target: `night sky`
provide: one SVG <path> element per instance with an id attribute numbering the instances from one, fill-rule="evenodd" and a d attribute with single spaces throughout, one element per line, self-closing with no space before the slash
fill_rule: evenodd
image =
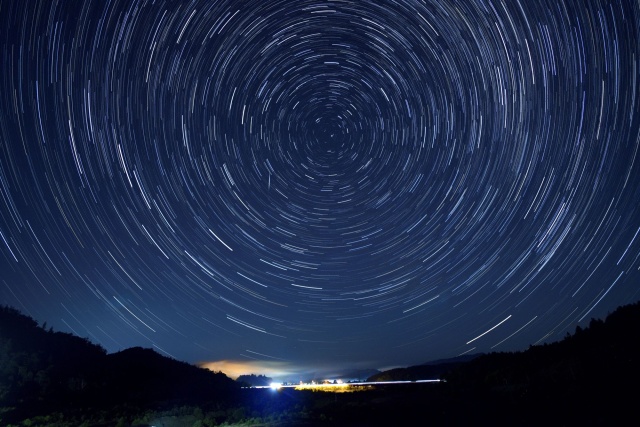
<path id="1" fill-rule="evenodd" d="M 558 340 L 578 325 L 640 299 L 640 4 L 636 1 L 450 1 L 440 0 L 330 1 L 302 0 L 194 1 L 128 0 L 96 1 L 2 0 L 0 8 L 0 301 L 60 330 L 87 337 L 112 352 L 135 346 L 149 347 L 185 362 L 242 361 L 284 370 L 333 365 L 376 368 L 414 364 L 466 353 L 521 350 L 533 344 Z"/>

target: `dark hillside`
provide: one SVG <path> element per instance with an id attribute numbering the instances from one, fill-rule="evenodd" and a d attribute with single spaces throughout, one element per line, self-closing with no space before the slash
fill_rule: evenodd
<path id="1" fill-rule="evenodd" d="M 574 334 L 569 334 L 559 342 L 531 347 L 525 351 L 512 353 L 494 353 L 474 356 L 470 361 L 448 360 L 436 361 L 431 364 L 394 369 L 371 377 L 371 381 L 434 379 L 440 377 L 447 381 L 436 388 L 425 388 L 421 391 L 424 404 L 438 402 L 437 407 L 430 406 L 430 419 L 453 425 L 477 424 L 481 420 L 490 421 L 492 425 L 630 425 L 640 424 L 640 416 L 635 410 L 640 394 L 636 391 L 640 380 L 640 302 L 618 308 L 604 320 L 593 319 L 587 328 L 577 327 Z M 408 418 L 419 416 L 419 408 L 404 408 Z M 414 399 L 417 392 L 411 391 Z M 375 419 L 382 419 L 380 413 Z"/>
<path id="2" fill-rule="evenodd" d="M 197 404 L 214 400 L 223 400 L 233 397 L 233 393 L 239 388 L 237 383 L 222 373 L 215 373 L 189 364 L 165 357 L 150 349 L 135 347 L 117 353 L 111 354 L 106 357 L 107 372 L 113 376 L 107 383 L 110 391 L 121 398 L 141 404 L 146 404 L 162 401 L 167 401 L 177 404 Z"/>
<path id="3" fill-rule="evenodd" d="M 134 348 L 108 355 L 105 350 L 86 339 L 40 327 L 34 320 L 9 307 L 0 307 L 0 423 L 53 411 L 72 412 L 88 408 L 103 409 L 119 406 L 126 406 L 138 410 L 188 404 L 195 405 L 204 402 L 228 403 L 233 400 L 239 388 L 236 382 L 221 373 L 216 373 L 165 357 L 150 349 Z"/>
<path id="4" fill-rule="evenodd" d="M 351 392 L 337 394 L 298 390 L 240 389 L 239 384 L 220 373 L 216 374 L 160 355 L 153 350 L 134 348 L 109 355 L 100 347 L 71 335 L 46 330 L 30 318 L 11 308 L 0 307 L 0 425 L 123 426 L 173 425 L 177 426 L 214 425 L 225 423 L 252 423 L 265 426 L 392 425 L 519 425 L 587 426 L 640 425 L 640 416 L 636 410 L 639 394 L 636 390 L 640 379 L 639 353 L 640 321 L 640 303 L 619 308 L 604 320 L 592 320 L 589 326 L 555 343 L 531 347 L 523 352 L 482 354 L 470 361 L 451 359 L 385 373 L 395 379 L 428 379 L 440 374 L 447 381 L 435 384 L 412 383 L 395 386 L 365 386 Z"/>
<path id="5" fill-rule="evenodd" d="M 588 328 L 583 329 L 578 327 L 573 335 L 569 335 L 559 342 L 531 347 L 524 352 L 487 354 L 461 366 L 445 376 L 448 386 L 455 395 L 464 396 L 478 408 L 493 408 L 497 410 L 495 402 L 509 402 L 500 410 L 517 417 L 527 413 L 531 416 L 555 413 L 559 424 L 574 425 L 580 420 L 587 425 L 615 425 L 614 421 L 629 422 L 629 415 L 640 423 L 640 417 L 635 410 L 640 394 L 636 391 L 640 380 L 640 302 L 618 308 L 604 320 L 592 320 Z"/>
<path id="6" fill-rule="evenodd" d="M 381 381 L 412 381 L 423 380 L 440 379 L 445 375 L 463 364 L 468 362 L 480 356 L 479 353 L 474 355 L 467 355 L 449 359 L 443 359 L 430 362 L 421 365 L 417 365 L 404 368 L 397 368 L 377 373 L 366 380 L 372 382 Z"/>
<path id="7" fill-rule="evenodd" d="M 56 402 L 69 395 L 95 386 L 100 379 L 100 373 L 95 369 L 106 357 L 105 350 L 87 340 L 66 333 L 47 331 L 30 318 L 11 308 L 0 306 L 0 398 L 4 406 L 8 406 L 41 402 L 47 400 Z"/>
<path id="8" fill-rule="evenodd" d="M 589 326 L 584 329 L 577 327 L 575 333 L 558 342 L 532 347 L 523 352 L 511 353 L 494 353 L 482 356 L 462 366 L 447 377 L 450 382 L 468 387 L 526 387 L 538 384 L 572 384 L 578 387 L 604 386 L 630 382 L 639 379 L 640 323 L 640 303 L 619 307 L 603 321 L 592 319 Z"/>

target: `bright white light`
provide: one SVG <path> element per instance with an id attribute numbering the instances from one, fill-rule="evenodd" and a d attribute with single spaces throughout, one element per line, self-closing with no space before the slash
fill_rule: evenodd
<path id="1" fill-rule="evenodd" d="M 273 382 L 270 385 L 271 389 L 276 390 L 280 389 L 282 386 L 282 384 L 281 383 Z"/>

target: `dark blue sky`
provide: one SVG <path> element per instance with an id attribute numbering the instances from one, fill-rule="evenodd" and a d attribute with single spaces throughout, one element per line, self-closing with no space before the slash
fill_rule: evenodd
<path id="1" fill-rule="evenodd" d="M 473 352 L 510 351 L 561 338 L 569 331 L 640 297 L 640 10 L 637 2 L 625 1 L 291 1 L 12 1 L 0 3 L 0 303 L 12 305 L 42 322 L 87 338 L 112 351 L 140 345 L 189 362 L 229 360 L 268 362 L 281 367 L 406 365 Z"/>

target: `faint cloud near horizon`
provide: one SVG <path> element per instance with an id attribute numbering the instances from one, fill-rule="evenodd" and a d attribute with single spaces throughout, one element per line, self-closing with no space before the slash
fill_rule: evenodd
<path id="1" fill-rule="evenodd" d="M 371 370 L 370 364 L 352 364 L 351 370 L 343 367 L 325 364 L 307 365 L 300 365 L 289 362 L 283 361 L 245 360 L 220 360 L 218 361 L 207 361 L 198 363 L 198 366 L 217 372 L 222 372 L 231 378 L 236 379 L 240 376 L 253 374 L 258 375 L 264 375 L 276 381 L 298 382 L 313 379 L 348 378 L 354 378 L 353 373 L 358 370 L 362 371 Z"/>
<path id="2" fill-rule="evenodd" d="M 262 375 L 273 378 L 279 378 L 294 375 L 300 371 L 287 362 L 275 361 L 268 361 L 252 360 L 248 361 L 238 360 L 220 360 L 218 361 L 210 361 L 198 363 L 198 366 L 217 372 L 222 372 L 231 378 L 236 379 L 240 376 L 253 374 Z"/>

